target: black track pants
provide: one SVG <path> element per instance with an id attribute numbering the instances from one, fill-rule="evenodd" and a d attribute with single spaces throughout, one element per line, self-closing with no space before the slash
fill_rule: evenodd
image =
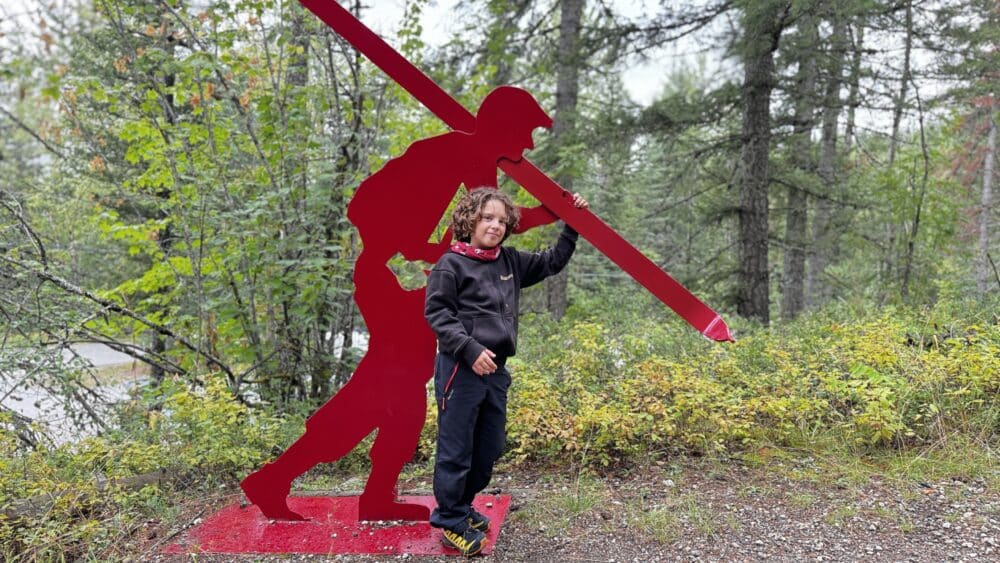
<path id="1" fill-rule="evenodd" d="M 502 366 L 492 374 L 479 376 L 468 366 L 449 355 L 438 353 L 435 363 L 435 390 L 438 412 L 438 429 L 436 459 L 433 481 L 434 494 L 438 505 L 429 518 L 432 526 L 461 532 L 465 529 L 475 495 L 484 489 L 490 481 L 494 464 L 504 449 L 506 437 L 505 431 L 507 394 L 511 381 L 510 373 Z"/>

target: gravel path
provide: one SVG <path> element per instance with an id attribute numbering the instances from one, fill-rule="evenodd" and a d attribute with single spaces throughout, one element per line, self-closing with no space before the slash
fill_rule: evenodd
<path id="1" fill-rule="evenodd" d="M 934 483 L 887 482 L 875 475 L 858 484 L 845 484 L 814 471 L 786 467 L 766 469 L 693 461 L 682 467 L 660 464 L 601 477 L 582 477 L 520 469 L 498 472 L 493 485 L 502 492 L 513 495 L 514 501 L 493 554 L 485 559 L 501 562 L 540 561 L 615 562 L 680 561 L 891 561 L 895 562 L 1000 561 L 1000 494 L 981 481 L 948 480 Z M 455 557 L 380 557 L 350 556 L 330 557 L 291 555 L 245 557 L 244 561 L 457 561 Z M 403 490 L 426 489 L 426 480 L 403 482 Z M 198 558 L 205 561 L 232 561 L 234 556 Z M 160 561 L 181 561 L 160 555 Z"/>

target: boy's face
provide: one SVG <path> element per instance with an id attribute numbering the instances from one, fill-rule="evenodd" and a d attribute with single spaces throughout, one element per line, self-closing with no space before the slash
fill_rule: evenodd
<path id="1" fill-rule="evenodd" d="M 475 248 L 487 249 L 496 247 L 503 240 L 507 226 L 507 215 L 505 206 L 499 201 L 492 199 L 486 202 L 481 210 L 473 232 L 471 236 L 470 244 Z"/>

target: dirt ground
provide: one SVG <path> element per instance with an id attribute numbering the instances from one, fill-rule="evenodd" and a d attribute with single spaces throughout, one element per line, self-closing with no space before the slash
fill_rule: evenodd
<path id="1" fill-rule="evenodd" d="M 981 480 L 946 480 L 931 483 L 882 478 L 877 472 L 864 475 L 830 475 L 806 458 L 785 463 L 759 465 L 729 462 L 688 460 L 676 464 L 663 462 L 596 475 L 517 468 L 498 471 L 488 492 L 511 494 L 514 501 L 492 554 L 482 559 L 504 562 L 539 561 L 612 562 L 680 561 L 1000 561 L 1000 495 Z M 454 557 L 375 556 L 229 556 L 168 557 L 157 552 L 194 520 L 233 500 L 233 495 L 222 495 L 186 506 L 172 525 L 153 523 L 139 536 L 134 554 L 140 560 L 197 561 L 456 561 Z M 420 493 L 430 488 L 426 477 L 403 481 L 401 490 Z"/>

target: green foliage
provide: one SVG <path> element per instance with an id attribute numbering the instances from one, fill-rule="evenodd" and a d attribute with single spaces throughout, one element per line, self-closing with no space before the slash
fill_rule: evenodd
<path id="1" fill-rule="evenodd" d="M 564 324 L 541 318 L 524 319 L 521 354 L 510 362 L 515 379 L 510 395 L 508 433 L 513 460 L 570 464 L 579 468 L 618 466 L 674 453 L 753 455 L 774 446 L 850 452 L 849 457 L 875 460 L 902 474 L 962 474 L 989 471 L 996 461 L 979 460 L 985 465 L 970 467 L 962 449 L 995 449 L 1000 411 L 1000 327 L 989 303 L 939 302 L 936 307 L 917 310 L 888 308 L 870 313 L 847 307 L 833 308 L 775 328 L 746 329 L 736 344 L 710 343 L 681 324 L 636 315 L 612 317 L 613 322 L 598 321 L 595 309 L 585 318 L 578 309 Z M 124 405 L 120 425 L 105 435 L 58 447 L 22 451 L 7 419 L 0 426 L 0 508 L 7 510 L 37 495 L 57 495 L 51 508 L 39 514 L 0 523 L 0 548 L 38 559 L 61 556 L 101 558 L 135 526 L 177 501 L 169 483 L 189 479 L 211 486 L 219 481 L 229 483 L 278 453 L 300 434 L 306 410 L 280 416 L 267 409 L 252 409 L 234 399 L 218 374 L 206 374 L 204 388 L 193 388 L 178 379 L 168 379 Z M 549 518 L 555 533 L 600 498 L 582 481 L 572 492 L 554 496 L 535 517 Z M 428 399 L 428 417 L 417 453 L 418 463 L 432 459 L 436 431 L 435 404 Z M 630 517 L 662 539 L 669 539 L 675 524 L 665 512 Z M 168 483 L 130 491 L 119 485 L 130 477 L 161 469 L 170 470 Z M 340 468 L 361 474 L 367 471 L 367 441 L 339 463 Z M 948 462 L 930 467 L 905 452 L 925 450 Z M 689 506 L 688 519 L 703 522 L 707 535 L 719 524 Z M 545 515 L 552 511 L 565 515 L 557 522 Z"/>
<path id="2" fill-rule="evenodd" d="M 7 424 L 0 424 L 0 510 L 6 511 L 31 499 L 44 507 L 51 498 L 51 507 L 32 512 L 20 519 L 0 519 L 0 552 L 23 554 L 24 558 L 45 560 L 57 557 L 87 557 L 102 558 L 102 554 L 130 534 L 129 530 L 151 517 L 159 517 L 166 501 L 177 494 L 170 489 L 184 479 L 198 479 L 203 487 L 219 480 L 230 483 L 261 464 L 280 447 L 285 446 L 302 431 L 302 418 L 280 417 L 267 411 L 251 409 L 235 400 L 222 381 L 213 375 L 204 389 L 194 389 L 171 379 L 124 407 L 122 425 L 110 434 L 56 447 L 22 452 Z M 167 470 L 170 476 L 161 484 L 150 484 L 138 489 L 125 488 L 129 478 L 159 470 Z"/>
<path id="3" fill-rule="evenodd" d="M 252 410 L 234 400 L 221 378 L 213 377 L 205 389 L 195 391 L 176 382 L 166 382 L 151 393 L 145 400 L 162 404 L 162 409 L 149 411 L 146 415 L 150 438 L 155 438 L 155 444 L 167 457 L 160 461 L 160 467 L 170 466 L 169 460 L 191 468 L 211 468 L 235 474 L 254 468 L 270 453 L 285 445 L 289 428 L 284 427 L 281 419 L 266 411 Z"/>
<path id="4" fill-rule="evenodd" d="M 1000 410 L 995 394 L 1000 388 L 1000 326 L 995 319 L 972 314 L 962 318 L 951 317 L 946 330 L 937 325 L 945 316 L 938 311 L 887 310 L 849 321 L 832 314 L 818 314 L 778 329 L 754 331 L 730 345 L 713 345 L 644 321 L 632 327 L 614 330 L 591 321 L 576 323 L 564 331 L 528 336 L 542 338 L 545 344 L 531 350 L 536 357 L 518 359 L 510 405 L 509 435 L 517 459 L 557 460 L 567 456 L 604 466 L 652 454 L 679 452 L 709 453 L 772 444 L 799 444 L 820 433 L 831 432 L 859 452 L 927 447 L 948 436 L 962 435 L 983 443 L 993 443 Z"/>
<path id="5" fill-rule="evenodd" d="M 126 406 L 119 426 L 76 444 L 24 452 L 9 417 L 0 413 L 0 507 L 43 493 L 64 493 L 44 515 L 0 523 L 0 549 L 30 558 L 101 558 L 105 549 L 164 506 L 172 493 L 154 485 L 134 492 L 95 484 L 165 468 L 194 480 L 230 482 L 295 440 L 305 414 L 346 380 L 358 354 L 336 348 L 336 337 L 362 327 L 351 302 L 351 265 L 360 248 L 344 210 L 359 181 L 418 140 L 447 130 L 410 95 L 340 44 L 298 4 L 256 0 L 208 4 L 107 0 L 62 21 L 72 28 L 63 45 L 42 27 L 44 49 L 32 53 L 26 27 L 0 56 L 1 138 L 0 256 L 27 261 L 174 330 L 241 375 L 239 393 L 262 398 L 268 408 L 251 409 L 234 399 L 205 357 L 152 333 L 145 324 L 66 294 L 22 270 L 0 263 L 0 357 L 24 361 L 23 345 L 43 352 L 54 338 L 128 339 L 186 373 L 184 379 L 166 379 Z M 515 458 L 604 467 L 675 453 L 750 452 L 767 445 L 840 449 L 914 472 L 962 472 L 963 451 L 995 451 L 1000 414 L 997 318 L 997 302 L 971 303 L 969 212 L 978 200 L 955 179 L 956 164 L 969 149 L 960 128 L 906 99 L 906 115 L 921 115 L 923 131 L 900 131 L 895 161 L 888 166 L 886 131 L 854 132 L 852 153 L 837 154 L 833 187 L 794 164 L 797 147 L 783 136 L 796 91 L 787 87 L 804 48 L 838 53 L 830 37 L 804 42 L 786 29 L 776 59 L 771 172 L 773 197 L 792 183 L 808 191 L 812 207 L 832 197 L 838 248 L 825 274 L 843 304 L 770 330 L 730 317 L 741 339 L 734 345 L 708 344 L 589 245 L 582 243 L 570 271 L 568 323 L 525 315 L 510 404 L 510 445 Z M 732 69 L 716 74 L 704 61 L 673 67 L 661 99 L 643 112 L 628 98 L 621 76 L 626 52 L 644 52 L 653 45 L 635 29 L 675 29 L 668 18 L 620 24 L 612 9 L 587 13 L 574 137 L 557 147 L 541 132 L 531 158 L 550 174 L 571 176 L 602 219 L 699 296 L 725 312 L 738 266 L 735 240 L 742 86 Z M 463 7 L 472 23 L 439 52 L 422 43 L 420 18 L 427 0 L 409 0 L 394 44 L 470 110 L 500 81 L 525 85 L 551 110 L 558 13 L 547 4 L 497 0 Z M 996 10 L 980 0 L 938 7 L 945 70 L 963 83 L 949 95 L 962 103 L 985 104 L 997 60 L 981 54 L 996 38 Z M 898 37 L 870 2 L 842 6 L 855 25 Z M 736 2 L 751 33 L 770 27 L 778 3 Z M 576 514 L 597 496 L 579 488 L 544 508 L 552 514 Z M 639 518 L 638 526 L 665 540 L 675 525 L 670 513 L 653 511 Z M 417 461 L 432 459 L 436 432 L 435 405 L 429 400 Z M 422 286 L 424 265 L 394 261 L 390 265 L 410 288 Z M 47 366 L 45 376 L 74 392 L 81 378 L 70 368 Z M 552 241 L 552 226 L 511 241 L 523 249 L 541 248 Z M 816 2 L 794 2 L 790 23 L 817 9 L 825 28 L 834 21 Z M 855 78 L 867 89 L 878 51 L 868 46 Z M 367 468 L 366 441 L 339 465 L 357 473 Z M 782 240 L 781 198 L 772 198 L 771 240 Z M 932 468 L 904 454 L 930 450 L 947 460 Z M 690 506 L 688 517 L 709 532 L 716 523 Z M 502 179 L 524 206 L 537 203 L 525 191 Z M 735 49 L 768 47 L 745 32 Z M 989 452 L 969 471 L 996 469 Z M 527 309 L 543 288 L 525 294 Z M 931 46 L 934 34 L 916 30 Z"/>

